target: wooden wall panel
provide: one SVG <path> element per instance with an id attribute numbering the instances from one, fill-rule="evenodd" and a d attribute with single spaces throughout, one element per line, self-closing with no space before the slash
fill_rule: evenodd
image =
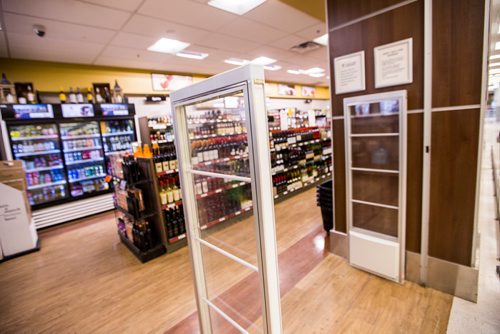
<path id="1" fill-rule="evenodd" d="M 420 253 L 421 233 L 422 201 L 422 191 L 423 169 L 422 171 L 423 159 L 422 153 L 423 147 L 423 112 L 416 114 L 409 114 L 407 122 L 407 189 L 406 196 L 407 200 L 406 213 L 406 249 L 416 253 Z"/>
<path id="2" fill-rule="evenodd" d="M 370 14 L 396 4 L 403 2 L 405 0 L 339 0 L 329 2 L 328 11 L 328 20 L 330 28 L 335 27 L 356 19 L 362 16 Z"/>
<path id="3" fill-rule="evenodd" d="M 479 104 L 481 99 L 483 36 L 484 23 L 483 22 L 485 0 L 433 0 L 433 107 L 443 107 L 463 105 Z"/>
<path id="4" fill-rule="evenodd" d="M 404 89 L 408 90 L 408 109 L 423 109 L 423 1 L 418 1 L 413 3 L 335 31 L 330 33 L 330 65 L 332 82 L 331 86 L 332 96 L 332 114 L 337 115 L 343 115 L 343 98 L 348 97 Z M 374 76 L 374 70 L 373 49 L 378 46 L 411 37 L 413 38 L 413 83 L 411 84 L 375 89 Z M 365 61 L 366 91 L 336 95 L 335 90 L 333 58 L 356 52 L 365 50 Z"/>
<path id="5" fill-rule="evenodd" d="M 477 175 L 478 140 L 480 110 L 476 109 L 435 112 L 432 117 L 431 170 L 429 245 L 429 255 L 435 257 L 452 262 L 470 266 L 471 260 L 473 235 L 476 179 Z"/>
<path id="6" fill-rule="evenodd" d="M 333 120 L 333 133 L 334 155 L 333 159 L 334 177 L 334 182 L 335 200 L 334 207 L 335 229 L 340 232 L 346 233 L 347 229 L 346 218 L 346 186 L 345 163 L 345 145 L 344 120 Z"/>

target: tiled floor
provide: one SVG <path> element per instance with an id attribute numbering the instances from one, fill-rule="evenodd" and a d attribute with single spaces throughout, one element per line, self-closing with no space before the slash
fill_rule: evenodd
<path id="1" fill-rule="evenodd" d="M 480 245 L 478 304 L 469 302 L 459 298 L 454 298 L 448 326 L 448 333 L 466 334 L 473 333 L 496 334 L 500 333 L 500 281 L 495 271 L 498 257 L 499 223 L 495 216 L 494 191 L 492 177 L 491 148 L 498 150 L 500 145 L 496 141 L 496 136 L 500 130 L 500 124 L 492 121 L 486 121 L 484 130 L 485 142 L 482 158 L 480 212 L 479 210 L 479 229 L 481 237 Z"/>

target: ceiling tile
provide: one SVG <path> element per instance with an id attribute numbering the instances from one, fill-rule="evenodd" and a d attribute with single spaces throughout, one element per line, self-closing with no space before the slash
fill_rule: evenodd
<path id="1" fill-rule="evenodd" d="M 295 53 L 281 49 L 272 47 L 270 46 L 262 45 L 260 46 L 259 46 L 255 49 L 247 53 L 250 59 L 250 60 L 256 58 L 260 56 L 264 56 L 275 59 L 279 61 L 283 61 L 295 55 Z"/>
<path id="2" fill-rule="evenodd" d="M 139 8 L 139 13 L 163 19 L 170 21 L 201 28 L 209 30 L 216 30 L 222 26 L 238 18 L 238 16 L 215 8 L 208 5 L 186 0 L 181 1 L 177 0 L 148 0 Z"/>
<path id="3" fill-rule="evenodd" d="M 276 40 L 279 40 L 288 34 L 284 32 L 263 24 L 247 19 L 241 16 L 238 20 L 224 26 L 224 27 L 218 30 L 221 32 L 233 36 L 237 38 L 241 38 L 263 44 L 268 44 Z"/>
<path id="4" fill-rule="evenodd" d="M 105 45 L 100 44 L 48 38 L 41 39 L 33 35 L 26 35 L 14 33 L 8 33 L 7 36 L 12 58 L 35 59 L 39 60 L 56 61 L 78 63 L 91 63 Z"/>
<path id="5" fill-rule="evenodd" d="M 208 34 L 205 30 L 194 28 L 184 25 L 172 22 L 169 22 L 140 15 L 134 15 L 121 31 L 154 37 L 156 41 L 159 37 L 164 37 L 176 39 L 190 43 L 195 43 L 204 40 L 204 37 Z"/>
<path id="6" fill-rule="evenodd" d="M 4 32 L 0 32 L 0 57 L 8 57 L 7 46 L 5 35 L 5 33 Z"/>
<path id="7" fill-rule="evenodd" d="M 86 2 L 93 3 L 93 4 L 105 6 L 123 10 L 130 12 L 135 11 L 138 7 L 141 4 L 142 0 L 83 0 Z"/>
<path id="8" fill-rule="evenodd" d="M 122 67 L 129 68 L 150 69 L 154 69 L 159 64 L 154 62 L 147 62 L 143 60 L 138 60 L 118 59 L 114 57 L 99 56 L 97 60 L 93 63 L 96 65 L 107 66 Z"/>
<path id="9" fill-rule="evenodd" d="M 33 24 L 39 24 L 44 25 L 46 29 L 46 35 L 43 39 L 39 38 L 41 40 L 48 38 L 61 39 L 75 41 L 92 42 L 102 44 L 107 44 L 115 33 L 113 30 L 96 28 L 73 24 L 44 19 L 40 19 L 22 15 L 5 13 L 4 18 L 5 29 L 9 32 L 35 36 L 33 32 Z"/>
<path id="10" fill-rule="evenodd" d="M 317 59 L 321 61 L 326 62 L 328 61 L 328 51 L 326 47 L 321 47 L 317 49 L 312 51 L 307 52 L 305 55 L 309 57 Z"/>
<path id="11" fill-rule="evenodd" d="M 129 18 L 130 14 L 124 11 L 107 8 L 87 3 L 77 1 L 59 0 L 47 0 L 41 1 L 19 0 L 13 1 L 2 1 L 3 11 L 8 12 L 30 15 L 37 17 L 52 19 L 73 23 L 118 30 L 126 21 Z"/>
<path id="12" fill-rule="evenodd" d="M 114 57 L 118 59 L 122 59 L 138 61 L 142 60 L 146 62 L 157 62 L 159 63 L 173 56 L 172 55 L 144 50 L 113 46 L 110 45 L 105 48 L 101 55 L 101 56 L 106 57 Z"/>
<path id="13" fill-rule="evenodd" d="M 110 43 L 110 45 L 124 47 L 141 50 L 147 50 L 147 48 L 156 42 L 157 38 L 123 32 L 119 32 L 113 39 Z"/>
<path id="14" fill-rule="evenodd" d="M 316 24 L 322 22 L 294 8 L 276 0 L 269 0 L 264 3 L 243 16 L 255 21 L 269 25 L 280 30 L 292 33 L 299 31 Z"/>
<path id="15" fill-rule="evenodd" d="M 307 40 L 311 40 L 317 37 L 319 37 L 325 34 L 326 32 L 326 23 L 318 23 L 295 33 L 295 35 L 306 38 Z"/>
<path id="16" fill-rule="evenodd" d="M 203 41 L 199 42 L 198 44 L 208 47 L 235 52 L 236 53 L 244 53 L 252 50 L 258 47 L 260 44 L 243 40 L 239 38 L 216 33 L 212 33 L 204 37 Z"/>
<path id="17" fill-rule="evenodd" d="M 308 40 L 304 38 L 294 35 L 288 35 L 283 38 L 272 42 L 268 45 L 279 48 L 287 50 L 294 46 L 304 42 Z"/>

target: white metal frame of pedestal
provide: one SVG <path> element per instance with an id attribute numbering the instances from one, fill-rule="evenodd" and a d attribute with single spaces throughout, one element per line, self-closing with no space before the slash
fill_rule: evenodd
<path id="1" fill-rule="evenodd" d="M 405 258 L 406 195 L 406 156 L 407 94 L 405 90 L 354 97 L 344 99 L 346 162 L 346 188 L 349 254 L 349 261 L 351 265 L 364 270 L 397 282 L 403 282 L 404 278 Z M 353 138 L 364 138 L 370 138 L 371 144 L 376 144 L 379 138 L 399 137 L 398 164 L 398 169 L 366 168 L 359 166 L 353 166 L 353 153 L 352 142 Z M 353 198 L 353 181 L 355 172 L 365 172 L 384 175 L 398 175 L 398 205 L 391 205 L 375 200 L 367 201 Z M 354 223 L 355 209 L 353 208 L 354 204 L 385 210 L 397 210 L 397 237 L 376 231 L 361 228 Z M 399 131 L 395 133 L 382 132 L 352 133 L 352 121 L 353 117 L 371 120 L 376 124 L 378 118 L 395 116 L 399 116 L 398 127 Z M 386 111 L 372 114 L 368 112 L 360 115 L 351 115 L 351 106 L 365 106 L 379 103 L 384 101 L 398 101 L 398 112 L 390 113 Z"/>
<path id="2" fill-rule="evenodd" d="M 203 333 L 213 333 L 210 311 L 215 312 L 243 334 L 248 332 L 243 326 L 226 314 L 211 301 L 207 292 L 207 283 L 205 277 L 205 267 L 202 250 L 207 248 L 250 269 L 259 275 L 260 291 L 255 292 L 261 294 L 263 333 L 281 333 L 281 314 L 276 239 L 269 144 L 269 138 L 264 86 L 264 67 L 251 64 L 212 77 L 172 93 L 171 99 L 174 122 L 175 136 L 184 209 L 188 234 L 188 240 L 194 275 L 199 321 Z M 191 152 L 186 115 L 186 106 L 210 99 L 240 93 L 245 97 L 245 115 L 247 130 L 250 167 L 250 177 L 215 173 L 194 169 L 191 162 Z M 254 221 L 256 234 L 257 266 L 250 263 L 202 238 L 198 215 L 193 179 L 194 175 L 199 175 L 245 182 L 251 184 Z"/>

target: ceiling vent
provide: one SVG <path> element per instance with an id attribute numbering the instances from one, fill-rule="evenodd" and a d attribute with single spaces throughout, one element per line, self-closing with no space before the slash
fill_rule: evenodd
<path id="1" fill-rule="evenodd" d="M 317 49 L 323 46 L 313 41 L 307 41 L 292 47 L 290 50 L 295 52 L 298 53 L 303 54 Z"/>

